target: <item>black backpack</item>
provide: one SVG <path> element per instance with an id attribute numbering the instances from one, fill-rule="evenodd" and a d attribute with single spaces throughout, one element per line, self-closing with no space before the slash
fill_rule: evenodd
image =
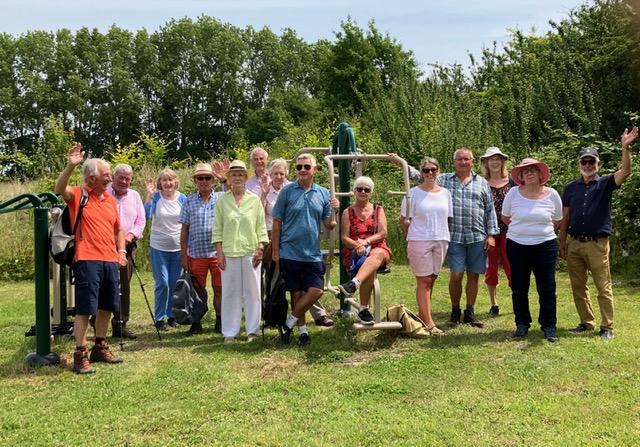
<path id="1" fill-rule="evenodd" d="M 285 282 L 281 271 L 275 262 L 271 262 L 267 269 L 265 277 L 266 286 L 265 291 L 265 295 L 262 304 L 263 330 L 266 327 L 278 327 L 284 325 L 287 316 L 288 308 L 288 303 L 286 299 L 286 291 Z"/>
<path id="2" fill-rule="evenodd" d="M 55 262 L 61 265 L 71 266 L 74 260 L 75 254 L 75 236 L 77 229 L 82 217 L 83 209 L 86 205 L 89 199 L 88 192 L 83 188 L 78 210 L 74 226 L 71 229 L 71 218 L 68 204 L 60 213 L 60 208 L 52 208 L 52 214 L 57 215 L 57 219 L 50 231 L 49 236 L 49 250 L 52 257 Z"/>
<path id="3" fill-rule="evenodd" d="M 199 323 L 208 310 L 206 289 L 200 285 L 190 273 L 183 271 L 180 277 L 177 281 L 172 296 L 172 309 L 174 317 L 179 324 L 186 324 Z"/>

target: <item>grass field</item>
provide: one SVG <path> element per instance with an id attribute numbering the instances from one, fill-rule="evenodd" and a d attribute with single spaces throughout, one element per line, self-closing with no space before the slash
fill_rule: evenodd
<path id="1" fill-rule="evenodd" d="M 484 330 L 461 326 L 450 330 L 444 338 L 406 339 L 387 333 L 352 333 L 349 320 L 341 320 L 335 329 L 321 330 L 311 325 L 312 344 L 306 348 L 279 346 L 274 329 L 254 342 L 223 345 L 221 336 L 213 333 L 209 315 L 204 334 L 190 338 L 184 336 L 185 327 L 165 334 L 163 342 L 157 342 L 139 288 L 135 283 L 133 327 L 142 337 L 126 343 L 122 353 L 115 340 L 111 347 L 126 360 L 122 365 L 98 365 L 94 376 L 77 376 L 70 371 L 71 341 L 56 340 L 52 348 L 63 356 L 63 366 L 30 370 L 23 366 L 23 356 L 34 348 L 34 340 L 22 335 L 33 321 L 33 286 L 29 283 L 0 283 L 0 445 L 14 446 L 121 445 L 321 445 L 469 445 L 492 446 L 638 445 L 640 438 L 640 368 L 638 360 L 640 340 L 638 287 L 616 282 L 616 338 L 607 344 L 594 334 L 574 336 L 568 332 L 577 322 L 566 274 L 558 273 L 558 324 L 560 341 L 554 345 L 545 341 L 535 324 L 526 340 L 512 340 L 513 320 L 506 288 L 500 285 L 502 316 L 486 320 Z M 384 305 L 403 302 L 415 308 L 412 278 L 406 266 L 393 266 L 393 272 L 382 279 Z M 445 323 L 449 311 L 445 272 L 436 285 L 436 322 Z M 489 306 L 486 290 L 482 288 L 476 312 L 484 317 Z M 337 301 L 325 295 L 325 306 L 337 308 Z M 152 280 L 145 274 L 146 288 L 151 299 Z"/>

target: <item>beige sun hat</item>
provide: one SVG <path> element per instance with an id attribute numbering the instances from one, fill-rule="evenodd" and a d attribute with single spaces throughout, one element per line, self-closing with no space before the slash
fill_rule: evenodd
<path id="1" fill-rule="evenodd" d="M 235 160 L 230 163 L 230 164 L 228 169 L 227 169 L 224 174 L 227 178 L 231 172 L 236 171 L 244 172 L 248 178 L 253 176 L 253 171 L 248 169 L 247 168 L 245 163 L 241 160 Z"/>
<path id="2" fill-rule="evenodd" d="M 214 176 L 214 173 L 212 168 L 210 164 L 208 163 L 198 163 L 196 166 L 193 176 L 194 177 L 201 175 L 209 175 Z"/>
<path id="3" fill-rule="evenodd" d="M 499 155 L 505 159 L 508 159 L 508 155 L 504 154 L 501 150 L 500 148 L 496 147 L 488 147 L 485 152 L 480 158 L 481 160 L 484 159 L 489 158 L 495 155 Z"/>

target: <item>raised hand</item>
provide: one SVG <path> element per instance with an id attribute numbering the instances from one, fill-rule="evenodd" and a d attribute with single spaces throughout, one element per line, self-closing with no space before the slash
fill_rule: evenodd
<path id="1" fill-rule="evenodd" d="M 85 152 L 82 151 L 82 147 L 81 143 L 74 142 L 68 152 L 68 161 L 70 165 L 76 166 L 82 163 L 84 159 Z"/>
<path id="2" fill-rule="evenodd" d="M 622 147 L 627 148 L 635 140 L 638 134 L 638 127 L 634 126 L 630 132 L 628 129 L 625 129 L 621 137 L 621 141 Z"/>
<path id="3" fill-rule="evenodd" d="M 145 181 L 145 186 L 149 194 L 152 195 L 156 192 L 156 188 L 155 181 L 151 178 L 147 178 Z"/>
<path id="4" fill-rule="evenodd" d="M 263 195 L 267 195 L 271 184 L 271 180 L 269 175 L 265 172 L 260 178 L 260 184 Z"/>

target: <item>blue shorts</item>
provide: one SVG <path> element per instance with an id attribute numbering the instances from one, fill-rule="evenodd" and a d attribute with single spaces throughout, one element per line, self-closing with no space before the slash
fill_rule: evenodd
<path id="1" fill-rule="evenodd" d="M 487 257 L 484 248 L 484 240 L 476 243 L 464 244 L 450 242 L 448 247 L 447 258 L 448 264 L 451 272 L 462 273 L 466 271 L 479 274 L 484 274 L 487 267 Z"/>
<path id="2" fill-rule="evenodd" d="M 324 290 L 324 279 L 325 267 L 324 263 L 320 261 L 314 262 L 308 262 L 285 259 L 280 259 L 280 268 L 284 277 L 286 289 L 292 293 L 300 291 L 306 292 L 311 287 Z"/>
<path id="3" fill-rule="evenodd" d="M 76 314 L 81 315 L 94 315 L 99 310 L 114 311 L 117 307 L 119 303 L 120 283 L 120 274 L 119 265 L 113 262 L 95 261 L 78 261 L 73 264 L 73 271 L 75 279 Z"/>

